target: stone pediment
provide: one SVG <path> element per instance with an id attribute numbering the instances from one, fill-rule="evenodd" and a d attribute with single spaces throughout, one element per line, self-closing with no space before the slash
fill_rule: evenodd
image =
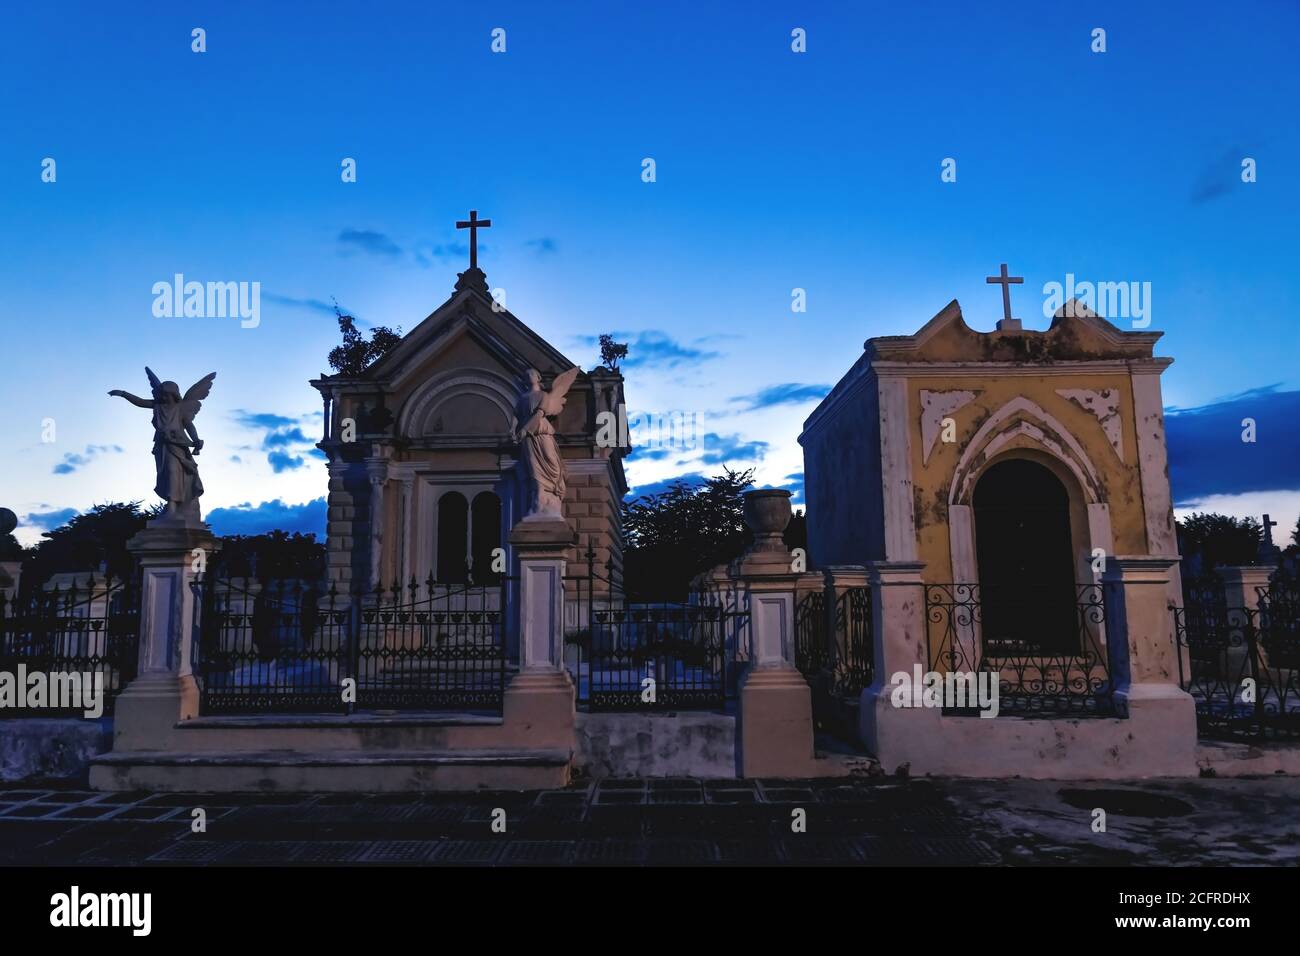
<path id="1" fill-rule="evenodd" d="M 955 299 L 913 335 L 873 337 L 864 344 L 872 361 L 932 363 L 1044 363 L 1144 358 L 1152 358 L 1154 344 L 1163 333 L 1122 330 L 1073 299 L 1066 303 L 1055 313 L 1049 330 L 976 331 L 966 324 L 959 303 Z"/>

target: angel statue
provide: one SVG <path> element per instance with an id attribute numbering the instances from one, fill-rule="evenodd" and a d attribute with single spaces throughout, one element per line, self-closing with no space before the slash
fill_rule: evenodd
<path id="1" fill-rule="evenodd" d="M 576 366 L 556 376 L 549 391 L 542 389 L 540 372 L 530 368 L 526 374 L 526 384 L 519 394 L 515 409 L 517 425 L 514 437 L 521 446 L 521 457 L 529 480 L 529 499 L 524 515 L 525 519 L 537 515 L 563 517 L 562 504 L 566 487 L 565 468 L 556 442 L 554 421 L 564 408 L 566 394 L 580 371 Z"/>
<path id="2" fill-rule="evenodd" d="M 203 446 L 193 422 L 201 406 L 201 401 L 209 395 L 216 372 L 211 373 L 190 387 L 182 397 L 176 382 L 163 382 L 146 366 L 146 371 L 152 390 L 153 400 L 144 399 L 122 390 L 112 390 L 107 394 L 120 397 L 139 407 L 153 409 L 154 443 L 153 449 L 157 477 L 154 492 L 167 503 L 164 519 L 199 520 L 197 498 L 203 494 L 203 488 L 193 456 L 198 454 Z"/>

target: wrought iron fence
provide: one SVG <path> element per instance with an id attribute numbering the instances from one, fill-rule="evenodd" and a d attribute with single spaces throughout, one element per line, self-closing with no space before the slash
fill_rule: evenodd
<path id="1" fill-rule="evenodd" d="M 351 712 L 364 709 L 500 709 L 505 682 L 506 578 L 490 586 L 417 584 L 348 595 L 320 582 L 292 581 L 261 582 L 213 577 L 195 583 L 199 592 L 195 668 L 203 713 L 314 712 Z"/>
<path id="2" fill-rule="evenodd" d="M 1261 601 L 1259 610 L 1227 606 L 1214 602 L 1171 608 L 1178 644 L 1187 654 L 1179 654 L 1180 684 L 1195 700 L 1199 735 L 1211 738 L 1261 740 L 1300 738 L 1300 632 L 1297 628 L 1296 605 L 1282 600 L 1282 593 Z"/>
<path id="3" fill-rule="evenodd" d="M 588 547 L 585 574 L 566 576 L 567 589 L 573 597 L 566 602 L 565 659 L 576 685 L 578 704 L 592 710 L 641 710 L 712 709 L 725 707 L 729 675 L 727 645 L 728 619 L 738 613 L 700 596 L 688 603 L 635 600 L 609 579 L 595 572 L 593 551 Z"/>
<path id="4" fill-rule="evenodd" d="M 929 666 L 932 671 L 959 674 L 987 672 L 998 675 L 999 713 L 1019 716 L 1054 717 L 1126 716 L 1114 694 L 1114 683 L 1107 661 L 1104 600 L 1100 585 L 1080 584 L 1062 588 L 1023 586 L 992 587 L 975 584 L 931 584 L 925 590 Z"/>
<path id="5" fill-rule="evenodd" d="M 868 587 L 846 588 L 834 597 L 833 613 L 828 614 L 828 600 L 834 590 L 812 591 L 800 601 L 796 613 L 795 648 L 796 666 L 810 681 L 826 674 L 828 680 L 828 692 L 842 698 L 855 698 L 871 683 L 873 675 L 873 650 L 871 592 Z"/>
<path id="6" fill-rule="evenodd" d="M 138 664 L 140 603 L 139 583 L 136 578 L 109 579 L 100 584 L 89 578 L 84 587 L 57 588 L 7 599 L 0 594 L 0 671 L 14 675 L 16 686 L 25 688 L 16 706 L 0 708 L 0 717 L 79 716 L 95 708 L 86 706 L 86 690 L 100 681 L 104 714 L 112 712 L 117 693 L 136 675 Z M 18 678 L 35 675 L 44 675 L 36 684 Z M 35 697 L 33 691 L 39 685 L 44 685 L 43 699 Z M 81 682 L 80 694 L 73 693 L 75 680 Z"/>

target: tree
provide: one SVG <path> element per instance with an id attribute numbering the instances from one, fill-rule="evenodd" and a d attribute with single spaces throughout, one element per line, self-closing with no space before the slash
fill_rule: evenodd
<path id="1" fill-rule="evenodd" d="M 25 591 L 41 586 L 53 574 L 61 572 L 92 572 L 102 568 L 114 578 L 126 578 L 134 573 L 135 560 L 126 547 L 126 542 L 145 527 L 147 521 L 164 509 L 162 504 L 144 510 L 137 501 L 108 503 L 94 506 L 90 511 L 75 516 L 62 526 L 44 533 L 43 540 L 27 552 L 22 571 L 22 586 Z"/>
<path id="2" fill-rule="evenodd" d="M 611 334 L 606 333 L 599 336 L 601 359 L 604 366 L 611 371 L 617 371 L 619 361 L 626 358 L 628 351 L 628 344 L 615 342 Z"/>
<path id="3" fill-rule="evenodd" d="M 1177 523 L 1181 551 L 1184 557 L 1199 561 L 1201 573 L 1208 573 L 1219 566 L 1248 565 L 1257 563 L 1260 544 L 1263 539 L 1263 527 L 1253 517 L 1237 518 L 1215 513 L 1195 513 Z"/>
<path id="4" fill-rule="evenodd" d="M 402 336 L 400 327 L 395 331 L 387 326 L 376 326 L 372 330 L 369 342 L 356 327 L 355 317 L 343 314 L 335 303 L 335 311 L 343 342 L 331 350 L 328 357 L 329 364 L 339 373 L 348 376 L 358 376 L 376 361 L 389 353 L 400 343 Z"/>
<path id="5" fill-rule="evenodd" d="M 303 579 L 316 580 L 325 576 L 326 548 L 316 540 L 315 534 L 289 533 L 282 530 L 275 530 L 259 535 L 233 535 L 222 538 L 222 547 L 218 557 L 221 577 L 255 577 L 261 581 Z"/>
<path id="6" fill-rule="evenodd" d="M 624 568 L 631 595 L 638 599 L 681 601 L 687 596 L 691 579 L 700 573 L 740 556 L 754 538 L 743 520 L 743 492 L 753 484 L 753 469 L 739 472 L 726 468 L 725 473 L 696 484 L 679 478 L 661 492 L 637 498 L 623 504 L 623 526 L 625 538 Z"/>

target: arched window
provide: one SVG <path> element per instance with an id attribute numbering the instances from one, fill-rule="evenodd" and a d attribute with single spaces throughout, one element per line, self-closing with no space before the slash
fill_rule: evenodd
<path id="1" fill-rule="evenodd" d="M 468 504 L 465 497 L 457 492 L 447 492 L 440 497 L 438 503 L 436 580 L 440 583 L 465 583 L 467 579 L 468 535 Z"/>
<path id="2" fill-rule="evenodd" d="M 471 521 L 472 535 L 471 547 L 473 580 L 478 585 L 499 583 L 501 573 L 492 570 L 494 550 L 502 547 L 502 534 L 501 501 L 495 493 L 485 491 L 476 495 L 473 501 Z"/>
<path id="3" fill-rule="evenodd" d="M 983 643 L 988 656 L 1069 654 L 1078 652 L 1081 634 L 1077 609 L 1068 493 L 1058 477 L 1049 468 L 1032 460 L 1015 458 L 996 462 L 980 476 L 973 495 Z"/>

